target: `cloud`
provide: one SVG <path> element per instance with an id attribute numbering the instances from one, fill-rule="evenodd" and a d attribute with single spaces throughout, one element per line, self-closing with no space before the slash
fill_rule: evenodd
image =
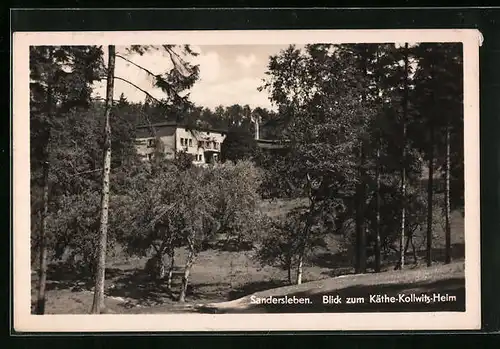
<path id="1" fill-rule="evenodd" d="M 200 68 L 200 80 L 196 82 L 192 89 L 188 91 L 190 98 L 196 105 L 205 107 L 214 108 L 219 105 L 228 106 L 234 104 L 247 104 L 254 108 L 258 106 L 267 108 L 271 108 L 267 92 L 257 92 L 258 87 L 262 84 L 261 78 L 254 74 L 247 76 L 238 71 L 233 74 L 223 66 L 220 54 L 215 51 L 209 51 L 205 52 L 195 47 L 199 55 L 191 59 L 191 64 L 198 64 Z M 167 97 L 162 90 L 153 87 L 152 80 L 145 71 L 122 59 L 117 57 L 116 62 L 115 75 L 120 78 L 125 79 L 159 99 Z M 172 69 L 172 65 L 169 55 L 162 50 L 148 52 L 143 55 L 135 54 L 126 55 L 126 58 L 156 74 Z M 147 96 L 143 92 L 125 81 L 119 79 L 115 79 L 114 99 L 118 99 L 122 92 L 130 102 L 143 102 Z M 238 55 L 237 60 L 240 65 L 249 67 L 255 64 L 256 57 L 252 54 L 246 56 Z M 106 91 L 106 81 L 102 81 L 94 86 L 94 96 L 105 97 Z M 117 47 L 118 54 L 124 54 L 124 52 Z M 107 62 L 107 50 L 105 50 L 105 62 Z M 233 76 L 236 78 L 227 79 Z"/>
<path id="2" fill-rule="evenodd" d="M 249 54 L 251 55 L 238 55 L 236 58 L 236 62 L 243 67 L 243 68 L 248 69 L 254 65 L 256 64 L 257 60 L 255 55 L 253 54 Z"/>
<path id="3" fill-rule="evenodd" d="M 124 48 L 117 48 L 117 54 L 122 56 L 133 62 L 131 63 L 119 57 L 116 58 L 115 69 L 115 85 L 114 98 L 118 99 L 122 92 L 128 100 L 132 102 L 137 102 L 144 101 L 146 96 L 140 89 L 144 90 L 159 99 L 166 97 L 163 91 L 153 87 L 153 82 L 151 77 L 147 72 L 136 66 L 133 63 L 145 68 L 154 74 L 160 74 L 169 71 L 173 66 L 171 59 L 168 53 L 163 50 L 152 50 L 142 55 L 136 54 L 127 54 Z M 198 64 L 200 68 L 200 79 L 197 83 L 213 83 L 220 77 L 221 71 L 221 64 L 219 55 L 215 52 L 202 53 L 200 47 L 194 47 L 195 52 L 199 52 L 198 56 L 190 59 L 191 64 Z M 103 81 L 94 85 L 94 96 L 103 98 L 105 96 L 106 82 Z M 104 50 L 104 59 L 106 63 L 108 59 L 107 50 Z M 135 84 L 139 89 L 126 82 L 123 79 Z"/>
<path id="4" fill-rule="evenodd" d="M 153 78 L 145 71 L 137 66 L 143 67 L 154 74 L 160 74 L 169 71 L 173 65 L 168 53 L 162 50 L 152 50 L 142 55 L 136 53 L 128 54 L 122 47 L 117 47 L 117 56 L 115 62 L 114 98 L 118 99 L 122 92 L 129 101 L 134 102 L 144 101 L 146 97 L 145 93 L 141 89 L 149 93 L 153 96 L 159 99 L 166 97 L 164 92 L 157 88 L 153 88 Z M 94 85 L 94 95 L 103 98 L 106 93 L 106 81 L 102 81 Z M 104 50 L 104 60 L 107 64 L 108 57 L 107 50 Z M 126 60 L 120 57 L 119 56 L 126 58 Z"/>
<path id="5" fill-rule="evenodd" d="M 239 104 L 243 105 L 248 104 L 251 108 L 260 107 L 271 109 L 272 107 L 266 92 L 258 92 L 257 89 L 262 83 L 260 78 L 252 78 L 243 78 L 224 83 L 220 83 L 211 85 L 206 85 L 201 83 L 197 84 L 192 88 L 190 96 L 192 100 L 195 104 L 213 109 L 218 105 L 229 106 L 233 104 Z"/>
<path id="6" fill-rule="evenodd" d="M 211 51 L 200 55 L 193 59 L 192 64 L 199 64 L 200 74 L 200 82 L 204 82 L 211 83 L 215 81 L 219 78 L 221 71 L 221 64 L 219 55 L 215 52 Z"/>

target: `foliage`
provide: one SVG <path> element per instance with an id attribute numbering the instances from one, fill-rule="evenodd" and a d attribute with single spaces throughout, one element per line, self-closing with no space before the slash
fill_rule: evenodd
<path id="1" fill-rule="evenodd" d="M 320 210 L 319 216 L 324 218 L 332 233 L 344 232 L 348 245 L 358 249 L 361 242 L 353 239 L 353 226 L 360 223 L 357 211 L 362 210 L 361 220 L 367 224 L 367 247 L 371 254 L 378 225 L 384 245 L 391 247 L 396 242 L 401 222 L 401 208 L 404 203 L 406 210 L 406 232 L 408 236 L 423 224 L 427 206 L 420 183 L 424 168 L 422 160 L 426 153 L 429 139 L 426 135 L 430 119 L 444 139 L 444 118 L 438 121 L 438 115 L 461 115 L 461 70 L 460 53 L 455 46 L 428 44 L 415 46 L 407 50 L 402 46 L 386 44 L 327 45 L 315 44 L 299 49 L 292 45 L 278 54 L 270 57 L 266 80 L 260 90 L 266 90 L 279 110 L 277 118 L 282 126 L 281 139 L 291 146 L 286 156 L 261 155 L 256 159 L 266 170 L 266 184 L 262 192 L 268 195 L 291 195 L 307 196 L 306 176 L 310 178 L 310 198 L 315 211 Z M 455 145 L 452 157 L 452 166 L 454 193 L 458 193 L 463 152 L 457 139 L 462 139 L 462 118 L 453 117 L 452 138 Z M 407 178 L 406 196 L 402 197 L 400 174 L 404 168 Z M 378 213 L 382 220 L 377 222 L 376 193 L 381 197 L 381 206 Z M 406 54 L 410 63 L 407 72 L 403 63 Z M 402 127 L 408 128 L 406 138 Z"/>
<path id="2" fill-rule="evenodd" d="M 308 221 L 310 212 L 301 207 L 290 212 L 283 217 L 272 218 L 268 218 L 263 226 L 266 232 L 259 240 L 259 248 L 255 257 L 262 265 L 275 265 L 289 272 L 289 280 L 291 283 L 291 271 L 293 267 L 297 266 L 298 262 L 301 257 L 306 257 L 318 247 L 325 247 L 324 235 L 325 233 L 325 228 L 319 221 L 313 226 L 306 241 L 304 241 L 304 236 L 308 228 Z"/>
<path id="3" fill-rule="evenodd" d="M 240 161 L 235 164 L 229 161 L 222 164 L 218 164 L 212 169 L 214 198 L 213 204 L 215 205 L 216 209 L 214 213 L 214 218 L 217 223 L 217 233 L 226 236 L 226 238 L 235 238 L 239 240 L 243 239 L 247 241 L 252 241 L 252 237 L 261 229 L 260 224 L 262 216 L 258 208 L 260 197 L 258 192 L 261 182 L 262 172 L 249 161 Z"/>
<path id="4" fill-rule="evenodd" d="M 236 162 L 242 160 L 247 160 L 251 159 L 255 154 L 257 148 L 257 144 L 255 139 L 249 131 L 239 128 L 241 129 L 234 129 L 229 131 L 221 146 L 221 161 L 231 161 Z"/>

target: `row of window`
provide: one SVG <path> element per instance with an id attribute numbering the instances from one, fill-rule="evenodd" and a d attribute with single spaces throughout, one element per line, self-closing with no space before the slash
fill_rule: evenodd
<path id="1" fill-rule="evenodd" d="M 215 149 L 219 149 L 220 145 L 220 143 L 215 141 L 198 141 L 198 147 L 212 148 L 213 147 Z M 185 146 L 192 147 L 193 145 L 192 139 L 184 138 L 180 138 L 180 142 L 181 146 Z"/>
<path id="2" fill-rule="evenodd" d="M 182 146 L 187 146 L 191 147 L 192 145 L 192 139 L 182 138 L 180 138 L 181 147 Z"/>
<path id="3" fill-rule="evenodd" d="M 199 162 L 203 161 L 203 155 L 201 154 L 194 154 L 194 161 L 198 161 Z M 154 155 L 153 153 L 149 153 L 145 155 L 148 160 L 152 160 L 152 159 Z M 214 154 L 213 159 L 214 161 L 218 161 L 218 158 L 217 154 Z"/>
<path id="4" fill-rule="evenodd" d="M 195 160 L 196 161 L 203 161 L 203 155 L 201 154 L 194 154 Z M 148 160 L 151 160 L 153 158 L 154 154 L 152 153 L 148 153 L 146 156 Z M 215 157 L 213 158 L 217 159 L 217 157 Z"/>
<path id="5" fill-rule="evenodd" d="M 198 141 L 198 147 L 212 148 L 218 150 L 220 146 L 220 143 L 215 141 L 211 142 L 212 141 Z M 193 145 L 193 140 L 191 139 L 185 138 L 181 138 L 180 140 L 181 146 L 185 146 L 192 147 Z M 156 140 L 154 139 L 148 139 L 147 143 L 147 147 L 150 148 L 154 148 L 156 144 Z"/>

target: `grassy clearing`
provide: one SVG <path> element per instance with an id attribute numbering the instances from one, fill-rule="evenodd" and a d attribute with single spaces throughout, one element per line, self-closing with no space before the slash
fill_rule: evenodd
<path id="1" fill-rule="evenodd" d="M 420 265 L 414 266 L 411 257 L 406 272 L 392 271 L 393 264 L 385 264 L 381 274 L 349 275 L 353 273 L 351 257 L 339 250 L 341 237 L 333 237 L 329 239 L 327 248 L 318 250 L 306 264 L 304 270 L 304 282 L 317 282 L 321 284 L 306 284 L 283 289 L 286 284 L 286 272 L 275 267 L 259 265 L 254 259 L 254 251 L 237 252 L 210 250 L 200 253 L 191 273 L 191 285 L 188 290 L 186 305 L 176 303 L 176 292 L 179 288 L 182 270 L 186 256 L 186 251 L 182 249 L 177 250 L 176 262 L 177 268 L 175 272 L 173 285 L 174 293 L 170 293 L 163 285 L 152 281 L 143 271 L 147 258 L 115 258 L 108 262 L 106 280 L 106 304 L 110 312 L 119 313 L 160 313 L 193 311 L 193 305 L 218 303 L 236 300 L 249 295 L 268 290 L 278 289 L 277 293 L 286 291 L 296 295 L 309 292 L 308 297 L 321 297 L 314 291 L 326 288 L 351 296 L 358 294 L 365 296 L 376 287 L 379 293 L 385 290 L 390 293 L 405 292 L 412 290 L 430 292 L 434 290 L 454 292 L 458 295 L 464 294 L 463 251 L 464 242 L 463 229 L 463 219 L 460 213 L 454 213 L 452 219 L 452 240 L 454 264 L 445 266 L 437 265 L 431 268 L 422 267 L 421 261 L 426 253 L 422 250 L 418 252 Z M 71 269 L 59 264 L 52 264 L 49 268 L 47 284 L 47 314 L 78 314 L 89 313 L 92 303 L 92 277 L 85 272 Z M 279 215 L 301 204 L 302 200 L 281 200 L 261 203 L 263 208 L 269 215 Z M 437 226 L 433 243 L 436 264 L 443 260 L 444 234 L 441 228 Z M 330 308 L 321 306 L 316 309 L 295 309 L 289 307 L 283 311 L 359 311 L 372 309 L 360 307 Z M 36 295 L 36 272 L 32 278 L 32 300 Z M 277 311 L 273 307 L 254 308 L 250 311 Z M 460 310 L 461 301 L 456 301 L 454 310 Z M 380 305 L 376 311 L 386 311 Z"/>

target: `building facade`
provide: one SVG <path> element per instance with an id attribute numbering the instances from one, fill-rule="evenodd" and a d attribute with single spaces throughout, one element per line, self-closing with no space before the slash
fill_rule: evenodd
<path id="1" fill-rule="evenodd" d="M 210 129 L 191 129 L 184 125 L 173 123 L 156 124 L 137 127 L 137 137 L 136 141 L 138 154 L 145 160 L 150 160 L 158 150 L 163 152 L 166 158 L 174 158 L 176 153 L 180 152 L 184 152 L 193 156 L 193 163 L 198 164 L 202 164 L 211 163 L 219 161 L 222 143 L 227 135 L 225 131 Z"/>

